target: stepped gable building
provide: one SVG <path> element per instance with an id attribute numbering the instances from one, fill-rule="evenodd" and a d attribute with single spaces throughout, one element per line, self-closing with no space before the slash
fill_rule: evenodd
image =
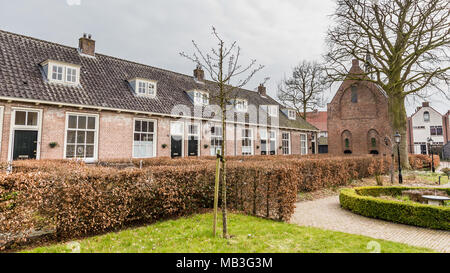
<path id="1" fill-rule="evenodd" d="M 225 130 L 230 138 L 226 155 L 295 154 L 312 154 L 311 141 L 318 130 L 304 120 L 296 116 L 292 109 L 286 109 L 266 93 L 266 88 L 260 85 L 257 92 L 243 89 L 236 90 L 236 98 L 230 107 L 246 117 L 242 120 L 230 120 L 225 128 L 221 127 L 220 119 L 209 111 L 202 111 L 198 116 L 194 111 L 207 109 L 215 103 L 209 99 L 217 89 L 213 83 L 205 79 L 201 68 L 195 68 L 193 76 L 186 75 L 101 54 L 96 51 L 96 43 L 89 34 L 81 37 L 77 48 L 62 45 L 0 30 L 0 160 L 35 159 L 70 159 L 75 158 L 91 161 L 122 158 L 209 156 L 217 154 Z M 253 120 L 248 117 L 256 112 L 259 118 Z M 268 118 L 261 119 L 262 114 Z"/>
<path id="2" fill-rule="evenodd" d="M 328 137 L 328 152 L 333 155 L 338 155 L 351 154 L 355 155 L 374 154 L 390 154 L 391 140 L 392 131 L 389 124 L 387 96 L 383 90 L 371 82 L 362 80 L 355 80 L 348 77 L 341 85 L 332 100 L 328 105 L 328 117 L 327 121 Z M 359 64 L 358 60 L 353 60 L 349 74 L 359 74 L 364 73 Z"/>

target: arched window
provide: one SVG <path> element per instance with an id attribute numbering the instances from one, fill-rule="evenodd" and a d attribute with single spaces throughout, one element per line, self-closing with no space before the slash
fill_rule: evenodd
<path id="1" fill-rule="evenodd" d="M 351 154 L 352 152 L 352 135 L 350 131 L 346 130 L 342 132 L 341 136 L 342 150 L 344 153 L 345 154 Z"/>
<path id="2" fill-rule="evenodd" d="M 376 138 L 372 137 L 374 138 L 371 138 L 371 146 L 372 148 L 376 148 L 377 146 Z"/>
<path id="3" fill-rule="evenodd" d="M 357 87 L 356 85 L 352 85 L 351 90 L 351 99 L 352 103 L 357 103 L 358 101 L 357 91 Z"/>
<path id="4" fill-rule="evenodd" d="M 348 138 L 346 138 L 345 141 L 345 148 L 349 148 L 350 146 L 350 142 Z"/>
<path id="5" fill-rule="evenodd" d="M 424 119 L 424 122 L 429 122 L 430 120 L 430 113 L 427 111 L 425 111 L 423 115 Z"/>

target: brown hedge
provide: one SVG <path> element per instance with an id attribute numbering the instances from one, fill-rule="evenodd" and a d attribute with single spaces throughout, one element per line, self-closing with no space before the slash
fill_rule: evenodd
<path id="1" fill-rule="evenodd" d="M 15 164 L 16 172 L 11 174 L 0 174 L 0 234 L 21 232 L 25 237 L 26 231 L 43 226 L 54 228 L 59 239 L 95 234 L 123 227 L 135 222 L 147 222 L 196 213 L 213 206 L 213 196 L 215 161 L 210 159 L 195 159 L 191 165 L 185 160 L 163 161 L 165 165 L 148 167 L 141 169 L 135 168 L 121 169 L 86 165 L 82 163 L 58 161 L 22 162 Z M 294 211 L 298 191 L 310 191 L 325 187 L 344 185 L 354 178 L 360 178 L 385 171 L 382 157 L 349 157 L 337 158 L 317 157 L 309 158 L 289 157 L 258 160 L 254 159 L 248 160 L 233 158 L 227 163 L 228 207 L 250 214 L 285 221 L 289 220 Z"/>

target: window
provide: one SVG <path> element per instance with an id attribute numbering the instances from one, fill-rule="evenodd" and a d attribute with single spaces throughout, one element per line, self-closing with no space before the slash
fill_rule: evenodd
<path id="1" fill-rule="evenodd" d="M 22 126 L 38 126 L 38 112 L 30 111 L 26 111 L 16 110 L 15 113 L 15 125 Z"/>
<path id="2" fill-rule="evenodd" d="M 282 151 L 284 155 L 289 155 L 290 153 L 290 133 L 286 132 L 283 132 L 282 135 Z"/>
<path id="3" fill-rule="evenodd" d="M 75 83 L 77 82 L 76 78 L 77 80 L 77 70 L 74 68 L 69 68 L 68 66 L 66 74 L 67 78 L 66 76 L 66 81 L 70 83 Z"/>
<path id="4" fill-rule="evenodd" d="M 66 158 L 94 159 L 96 158 L 96 149 L 97 145 L 96 141 L 97 133 L 98 128 L 97 127 L 98 116 L 81 114 L 68 114 L 67 118 L 66 139 Z"/>
<path id="5" fill-rule="evenodd" d="M 260 129 L 260 137 L 261 151 L 261 155 L 265 155 L 269 154 L 269 151 L 267 143 L 268 139 L 267 133 L 267 129 Z"/>
<path id="6" fill-rule="evenodd" d="M 213 125 L 211 128 L 211 149 L 210 147 L 211 155 L 213 156 L 217 155 L 217 153 L 221 151 L 221 147 L 223 140 L 223 132 L 221 127 L 216 125 Z"/>
<path id="7" fill-rule="evenodd" d="M 276 132 L 275 130 L 271 130 L 269 131 L 270 143 L 270 153 L 271 155 L 275 155 L 276 154 L 277 144 Z"/>
<path id="8" fill-rule="evenodd" d="M 350 148 L 350 142 L 348 138 L 346 138 L 345 141 L 345 148 Z"/>
<path id="9" fill-rule="evenodd" d="M 429 122 L 430 120 L 430 113 L 427 111 L 425 111 L 423 115 L 424 119 L 424 122 Z"/>
<path id="10" fill-rule="evenodd" d="M 134 123 L 134 130 L 133 153 L 133 158 L 148 158 L 156 156 L 156 146 L 155 121 L 149 120 L 140 119 L 136 119 Z"/>
<path id="11" fill-rule="evenodd" d="M 441 126 L 430 126 L 430 134 L 433 136 L 442 136 L 443 134 L 443 127 Z"/>
<path id="12" fill-rule="evenodd" d="M 307 135 L 305 134 L 301 134 L 300 137 L 300 141 L 301 155 L 306 155 L 308 153 L 307 148 Z"/>
<path id="13" fill-rule="evenodd" d="M 242 155 L 253 155 L 253 130 L 248 128 L 244 128 L 246 129 L 242 129 Z"/>
<path id="14" fill-rule="evenodd" d="M 277 117 L 278 115 L 278 106 L 274 105 L 269 105 L 268 108 L 268 112 L 269 116 L 273 117 Z"/>
<path id="15" fill-rule="evenodd" d="M 136 79 L 131 81 L 131 82 L 136 84 L 136 91 L 138 95 L 144 96 L 155 97 L 156 93 L 156 82 L 146 80 L 142 80 Z"/>
<path id="16" fill-rule="evenodd" d="M 204 105 L 204 106 L 209 104 L 209 95 L 207 92 L 195 91 L 193 93 L 193 100 L 195 105 Z"/>
<path id="17" fill-rule="evenodd" d="M 239 100 L 239 99 L 235 101 L 235 107 L 236 111 L 241 112 L 247 112 L 248 110 L 248 102 L 245 100 Z"/>
<path id="18" fill-rule="evenodd" d="M 292 120 L 295 120 L 296 118 L 296 111 L 294 110 L 288 110 L 288 118 Z"/>
<path id="19" fill-rule="evenodd" d="M 62 66 L 57 65 L 53 65 L 52 72 L 52 80 L 61 81 L 63 80 L 63 73 L 64 67 Z"/>
<path id="20" fill-rule="evenodd" d="M 376 138 L 371 138 L 371 146 L 372 148 L 376 148 L 377 146 Z"/>
<path id="21" fill-rule="evenodd" d="M 353 103 L 357 103 L 358 101 L 357 90 L 357 86 L 355 85 L 354 84 L 351 88 L 351 102 Z"/>

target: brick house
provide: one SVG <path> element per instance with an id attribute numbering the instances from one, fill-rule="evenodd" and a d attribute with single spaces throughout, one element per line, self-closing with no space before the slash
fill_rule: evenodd
<path id="1" fill-rule="evenodd" d="M 95 51 L 95 41 L 86 35 L 79 39 L 79 47 L 75 48 L 3 31 L 0 31 L 0 141 L 0 160 L 33 159 L 64 159 L 79 158 L 88 161 L 122 158 L 208 156 L 216 153 L 223 137 L 223 130 L 219 121 L 213 99 L 216 88 L 212 82 L 204 79 L 204 72 L 199 68 L 190 76 L 100 54 Z M 312 152 L 311 139 L 317 132 L 316 128 L 294 114 L 293 109 L 286 109 L 266 94 L 266 88 L 260 85 L 257 92 L 243 89 L 236 90 L 235 98 L 230 105 L 231 118 L 227 119 L 226 133 L 229 137 L 227 155 L 292 154 L 307 154 Z"/>
<path id="2" fill-rule="evenodd" d="M 374 84 L 368 81 L 360 80 L 355 80 L 354 77 L 344 80 L 332 100 L 328 105 L 328 116 L 327 120 L 328 138 L 328 152 L 333 155 L 354 154 L 354 155 L 373 154 L 390 154 L 391 140 L 392 131 L 389 124 L 388 111 L 388 103 L 387 96 L 384 91 Z M 349 75 L 360 75 L 364 73 L 357 60 L 353 60 Z"/>
<path id="3" fill-rule="evenodd" d="M 327 113 L 326 111 L 322 111 L 314 110 L 316 111 L 308 112 L 306 114 L 306 121 L 311 124 L 313 125 L 320 130 L 318 134 L 318 153 L 322 154 L 324 153 L 328 153 L 328 139 L 327 118 Z"/>

